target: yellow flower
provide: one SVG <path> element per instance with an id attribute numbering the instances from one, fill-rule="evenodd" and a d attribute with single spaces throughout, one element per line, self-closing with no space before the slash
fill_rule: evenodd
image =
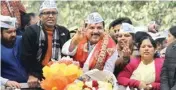
<path id="1" fill-rule="evenodd" d="M 84 86 L 84 83 L 82 81 L 78 81 L 76 84 L 77 86 L 82 87 Z"/>
<path id="2" fill-rule="evenodd" d="M 82 70 L 79 70 L 79 67 L 73 64 L 71 64 L 67 66 L 64 73 L 65 76 L 68 76 L 76 74 L 77 76 L 77 77 L 81 75 L 82 74 Z"/>
<path id="3" fill-rule="evenodd" d="M 43 69 L 43 75 L 46 79 L 46 77 L 51 77 L 50 68 L 51 67 L 45 66 Z"/>
<path id="4" fill-rule="evenodd" d="M 82 87 L 81 87 L 76 84 L 70 84 L 67 88 L 67 90 L 82 90 Z"/>
<path id="5" fill-rule="evenodd" d="M 66 67 L 67 67 L 67 65 L 63 63 L 59 64 L 60 63 L 55 63 L 50 66 L 52 74 L 53 73 L 57 73 L 55 72 L 61 71 L 63 73 L 64 72 Z"/>
<path id="6" fill-rule="evenodd" d="M 45 78 L 46 79 L 42 80 L 41 85 L 42 88 L 46 90 L 64 90 L 65 87 L 69 84 L 74 82 L 82 73 L 81 67 L 80 69 L 79 66 L 72 64 L 66 65 L 68 64 L 62 63 L 53 63 L 53 64 L 49 66 L 45 66 L 43 69 L 43 75 Z M 70 87 L 69 86 L 70 90 L 82 90 L 83 84 L 83 82 L 79 82 L 78 84 L 72 85 Z"/>
<path id="7" fill-rule="evenodd" d="M 53 87 L 52 90 L 57 90 L 57 87 Z"/>

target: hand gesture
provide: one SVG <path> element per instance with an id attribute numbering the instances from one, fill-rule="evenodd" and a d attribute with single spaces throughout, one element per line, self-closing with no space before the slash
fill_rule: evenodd
<path id="1" fill-rule="evenodd" d="M 123 53 L 123 57 L 130 57 L 131 53 L 130 46 L 128 42 L 123 41 L 123 47 L 122 51 Z"/>
<path id="2" fill-rule="evenodd" d="M 80 27 L 82 28 L 79 28 L 75 35 L 73 36 L 72 43 L 76 45 L 80 42 L 78 41 L 81 41 L 84 37 L 85 28 L 84 27 Z"/>

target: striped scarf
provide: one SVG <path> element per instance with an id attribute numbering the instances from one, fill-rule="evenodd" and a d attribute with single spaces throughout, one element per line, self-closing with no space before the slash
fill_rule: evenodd
<path id="1" fill-rule="evenodd" d="M 59 34 L 58 30 L 55 29 L 53 34 L 52 47 L 52 55 L 51 59 L 57 60 L 61 58 L 60 44 L 59 41 Z M 46 37 L 43 29 L 40 23 L 40 22 L 36 24 L 39 25 L 40 29 L 40 33 L 39 36 L 40 34 L 39 39 L 39 48 L 37 54 L 37 60 L 41 61 L 41 57 L 43 53 L 42 54 L 42 49 L 46 41 Z"/>

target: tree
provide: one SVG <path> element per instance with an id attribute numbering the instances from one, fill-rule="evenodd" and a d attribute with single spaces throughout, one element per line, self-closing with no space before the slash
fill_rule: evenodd
<path id="1" fill-rule="evenodd" d="M 58 24 L 66 26 L 68 28 L 70 28 L 76 26 L 80 26 L 83 21 L 88 14 L 94 11 L 98 11 L 102 16 L 105 19 L 106 27 L 108 27 L 110 22 L 111 22 L 115 19 L 119 18 L 120 17 L 129 17 L 132 21 L 134 25 L 135 26 L 142 25 L 146 26 L 149 22 L 153 20 L 158 22 L 161 25 L 160 30 L 164 30 L 167 29 L 173 25 L 176 25 L 176 19 L 173 17 L 176 17 L 176 2 L 172 1 L 165 2 L 159 1 L 156 2 L 152 1 L 109 1 L 103 0 L 105 1 L 57 1 L 57 6 L 59 9 L 59 13 Z M 22 2 L 25 6 L 27 8 L 27 12 L 31 12 L 38 13 L 40 5 L 43 2 L 41 1 L 27 1 L 22 0 Z"/>

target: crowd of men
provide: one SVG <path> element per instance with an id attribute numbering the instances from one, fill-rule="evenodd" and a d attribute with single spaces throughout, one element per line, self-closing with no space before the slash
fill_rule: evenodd
<path id="1" fill-rule="evenodd" d="M 84 23 L 81 27 L 76 30 L 74 35 L 70 38 L 70 31 L 65 27 L 61 26 L 56 23 L 58 19 L 58 10 L 55 2 L 45 0 L 40 7 L 39 14 L 38 18 L 34 13 L 25 13 L 25 9 L 21 8 L 22 6 L 20 2 L 8 1 L 1 1 L 2 7 L 7 11 L 1 11 L 0 21 L 1 33 L 1 85 L 9 87 L 21 88 L 21 83 L 27 83 L 30 88 L 40 88 L 40 82 L 43 78 L 42 72 L 42 68 L 46 65 L 52 60 L 60 60 L 64 56 L 70 56 L 74 60 L 79 62 L 80 66 L 83 70 L 83 72 L 87 72 L 93 69 L 107 70 L 113 73 L 117 78 L 119 90 L 126 90 L 126 88 L 134 89 L 135 88 L 143 90 L 176 90 L 176 61 L 174 61 L 176 58 L 175 51 L 176 53 L 176 25 L 167 30 L 168 34 L 164 36 L 165 32 L 159 32 L 157 23 L 152 23 L 148 25 L 148 32 L 140 31 L 136 32 L 133 25 L 131 20 L 126 17 L 117 19 L 110 23 L 109 28 L 109 33 L 105 32 L 105 24 L 103 17 L 97 12 L 92 12 L 85 18 Z M 14 10 L 9 6 L 15 6 Z M 15 2 L 15 5 L 11 4 Z"/>

